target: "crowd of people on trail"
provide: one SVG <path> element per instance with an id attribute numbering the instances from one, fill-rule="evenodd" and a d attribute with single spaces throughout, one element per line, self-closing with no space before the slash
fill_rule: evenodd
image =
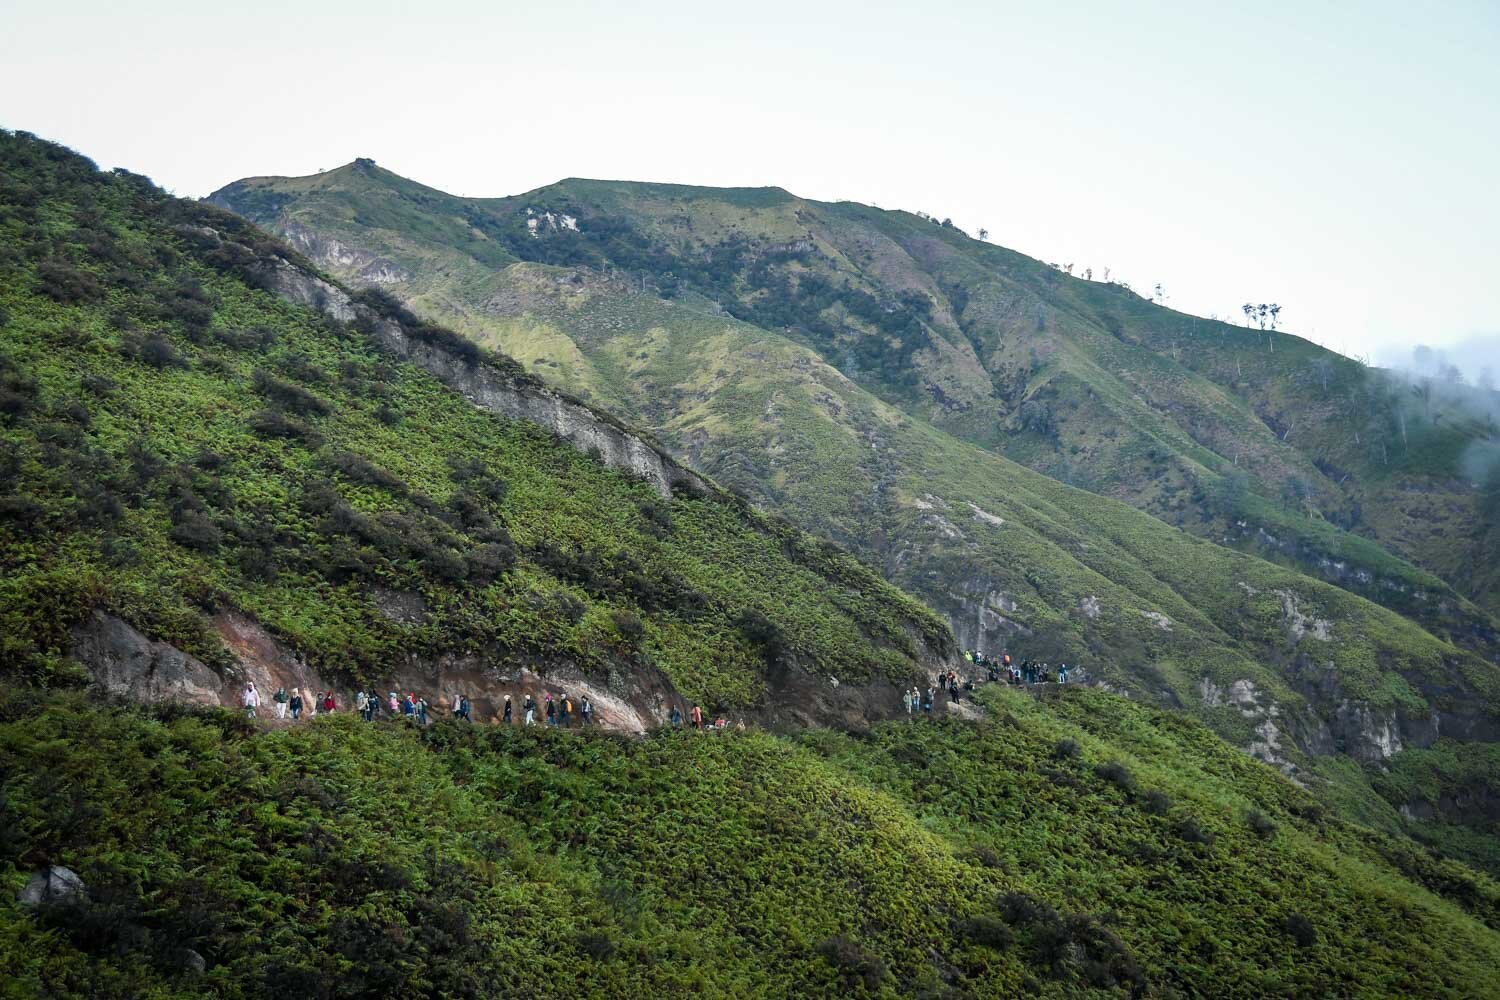
<path id="1" fill-rule="evenodd" d="M 965 658 L 978 668 L 984 670 L 990 682 L 1003 682 L 1014 685 L 1032 685 L 1042 683 L 1068 684 L 1069 669 L 1066 663 L 1060 663 L 1055 669 L 1048 662 L 1025 659 L 1018 664 L 1013 661 L 1009 652 L 1003 652 L 997 657 L 978 651 L 966 651 Z"/>
<path id="2" fill-rule="evenodd" d="M 1069 668 L 1064 662 L 1054 668 L 1045 662 L 1026 659 L 1016 664 L 1008 651 L 995 656 L 979 651 L 965 651 L 965 660 L 976 669 L 962 678 L 954 669 L 935 676 L 925 690 L 915 686 L 902 692 L 902 705 L 907 715 L 931 714 L 945 694 L 951 705 L 973 694 L 979 671 L 988 682 L 1019 686 L 1046 683 L 1068 684 Z M 589 727 L 595 724 L 594 707 L 587 696 L 575 700 L 569 694 L 544 691 L 540 702 L 529 690 L 522 698 L 519 710 L 520 726 L 537 726 L 539 715 L 549 728 Z M 354 697 L 353 708 L 365 722 L 372 722 L 381 715 L 405 719 L 425 728 L 430 722 L 432 709 L 426 697 L 410 690 L 404 696 L 393 690 L 384 698 L 377 692 L 361 690 Z M 280 687 L 271 695 L 276 720 L 336 713 L 339 704 L 334 692 Z M 669 725 L 675 728 L 687 724 L 692 730 L 721 733 L 732 726 L 722 714 L 710 720 L 699 704 L 692 704 L 686 713 L 674 702 L 668 713 Z M 456 690 L 447 701 L 453 719 L 473 723 L 473 706 L 466 693 Z M 241 694 L 241 705 L 248 718 L 258 718 L 262 697 L 253 682 L 247 682 Z M 513 696 L 507 692 L 494 722 L 506 725 L 517 725 Z M 739 732 L 746 728 L 742 718 L 731 727 Z"/>
<path id="3" fill-rule="evenodd" d="M 376 691 L 359 690 L 354 697 L 353 708 L 363 721 L 372 722 L 383 715 L 407 720 L 424 727 L 430 723 L 432 708 L 426 697 L 411 690 L 404 695 L 392 690 L 384 698 Z M 276 720 L 300 720 L 304 713 L 310 716 L 336 713 L 338 706 L 335 691 L 321 691 L 314 695 L 310 689 L 279 687 L 271 697 Z M 546 725 L 560 728 L 572 728 L 574 718 L 584 727 L 594 725 L 594 707 L 587 695 L 576 700 L 564 692 L 555 699 L 550 691 L 544 693 Z M 456 690 L 448 700 L 451 718 L 473 723 L 473 705 L 466 693 Z M 254 682 L 247 682 L 241 692 L 240 703 L 247 717 L 254 719 L 260 716 L 261 695 Z M 523 702 L 524 725 L 535 725 L 538 704 L 533 694 L 526 692 Z M 503 698 L 502 713 L 493 720 L 508 725 L 516 724 L 512 696 L 507 693 Z"/>
<path id="4" fill-rule="evenodd" d="M 994 656 L 978 651 L 965 651 L 965 660 L 984 673 L 984 678 L 991 683 L 1004 683 L 1017 686 L 1051 683 L 1068 684 L 1069 667 L 1062 662 L 1054 669 L 1049 663 L 1027 659 L 1015 664 L 1009 652 Z M 974 676 L 960 677 L 956 671 L 950 670 L 936 676 L 925 690 L 915 686 L 902 692 L 902 705 L 907 715 L 913 717 L 918 711 L 930 714 L 945 693 L 951 703 L 961 702 L 965 696 L 972 696 L 976 683 Z"/>

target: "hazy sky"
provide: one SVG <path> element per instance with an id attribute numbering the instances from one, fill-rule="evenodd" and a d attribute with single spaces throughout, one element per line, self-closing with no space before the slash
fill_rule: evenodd
<path id="1" fill-rule="evenodd" d="M 199 3 L 0 0 L 0 124 L 61 140 L 105 166 L 126 166 L 183 195 L 199 196 L 246 174 L 306 174 L 366 155 L 408 177 L 458 194 L 507 195 L 573 176 L 783 187 L 805 196 L 928 211 L 1040 259 L 1110 269 L 1140 290 L 1163 281 L 1172 306 L 1200 313 L 1236 314 L 1242 301 L 1280 301 L 1287 328 L 1339 349 L 1381 357 L 1398 341 L 1445 343 L 1500 335 L 1500 2 L 1140 3 L 760 2 L 718 6 L 707 2 L 389 3 Z"/>

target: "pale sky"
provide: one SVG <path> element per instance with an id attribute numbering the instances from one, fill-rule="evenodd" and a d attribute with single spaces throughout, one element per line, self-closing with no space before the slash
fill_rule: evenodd
<path id="1" fill-rule="evenodd" d="M 1164 282 L 1172 306 L 1201 314 L 1236 314 L 1243 301 L 1280 301 L 1286 328 L 1348 353 L 1388 357 L 1395 344 L 1500 338 L 1500 4 L 1490 0 L 1407 3 L 964 3 L 758 2 L 719 6 L 708 2 L 346 2 L 192 3 L 0 0 L 0 125 L 60 140 L 107 167 L 125 166 L 182 195 L 199 196 L 247 174 L 308 174 L 365 155 L 410 178 L 458 194 L 500 196 L 575 176 L 725 185 L 779 185 L 806 197 L 928 211 L 1040 259 L 1111 270 L 1139 290 Z"/>

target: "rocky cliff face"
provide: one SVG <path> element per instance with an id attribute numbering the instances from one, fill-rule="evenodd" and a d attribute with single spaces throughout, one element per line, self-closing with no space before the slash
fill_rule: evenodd
<path id="1" fill-rule="evenodd" d="M 523 420 L 545 427 L 572 446 L 610 466 L 647 481 L 666 497 L 679 485 L 705 492 L 709 484 L 641 437 L 590 408 L 524 376 L 507 373 L 485 363 L 472 364 L 442 346 L 419 339 L 400 323 L 354 301 L 344 290 L 279 258 L 261 274 L 266 287 L 289 301 L 318 310 L 341 322 L 362 321 L 382 349 L 431 373 L 478 406 L 510 419 Z"/>

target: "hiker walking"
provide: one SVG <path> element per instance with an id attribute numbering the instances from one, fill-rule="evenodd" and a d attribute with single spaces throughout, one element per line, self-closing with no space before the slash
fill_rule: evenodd
<path id="1" fill-rule="evenodd" d="M 933 705 L 935 694 L 935 689 L 930 686 L 926 690 L 922 702 L 922 707 L 923 711 L 930 714 L 933 709 Z"/>
<path id="2" fill-rule="evenodd" d="M 585 695 L 581 702 L 580 710 L 584 727 L 593 725 L 593 707 L 589 698 Z"/>
<path id="3" fill-rule="evenodd" d="M 524 726 L 530 726 L 535 724 L 535 716 L 536 703 L 534 697 L 528 692 L 523 705 L 524 711 Z"/>
<path id="4" fill-rule="evenodd" d="M 278 686 L 273 696 L 273 702 L 275 706 L 276 716 L 277 719 L 285 719 L 289 699 L 288 694 L 284 687 Z"/>
<path id="5" fill-rule="evenodd" d="M 557 707 L 549 691 L 548 691 L 545 695 L 545 706 L 546 724 L 550 727 L 556 727 L 557 723 Z"/>
<path id="6" fill-rule="evenodd" d="M 295 721 L 299 719 L 304 707 L 304 700 L 300 688 L 294 687 L 289 702 L 289 706 L 292 718 Z"/>
<path id="7" fill-rule="evenodd" d="M 472 707 L 467 695 L 460 695 L 460 702 L 459 717 L 468 722 L 472 722 L 471 713 Z"/>
<path id="8" fill-rule="evenodd" d="M 458 692 L 454 692 L 451 701 L 451 709 L 452 715 L 455 719 L 460 716 L 461 706 L 461 697 Z"/>
<path id="9" fill-rule="evenodd" d="M 429 705 L 425 697 L 424 695 L 418 699 L 416 708 L 418 723 L 425 728 L 428 724 L 428 717 Z"/>
<path id="10" fill-rule="evenodd" d="M 323 701 L 323 712 L 331 714 L 336 710 L 336 702 L 334 692 L 330 690 L 325 693 Z"/>
<path id="11" fill-rule="evenodd" d="M 670 716 L 671 725 L 676 726 L 681 726 L 683 719 L 682 714 L 678 705 L 674 704 L 671 709 Z"/>
<path id="12" fill-rule="evenodd" d="M 696 729 L 701 730 L 702 728 L 703 718 L 701 708 L 695 703 L 690 710 L 690 717 L 692 726 Z"/>
<path id="13" fill-rule="evenodd" d="M 253 682 L 247 682 L 242 694 L 242 704 L 248 718 L 255 718 L 257 714 L 257 709 L 260 703 L 260 697 Z"/>
<path id="14" fill-rule="evenodd" d="M 913 709 L 913 704 L 912 691 L 908 689 L 903 691 L 903 705 L 907 715 L 910 717 Z"/>
<path id="15" fill-rule="evenodd" d="M 1065 685 L 1068 683 L 1068 667 L 1065 662 L 1059 665 L 1058 674 L 1058 683 Z"/>
<path id="16" fill-rule="evenodd" d="M 560 724 L 562 728 L 569 728 L 572 709 L 572 700 L 564 693 L 561 699 Z"/>
<path id="17" fill-rule="evenodd" d="M 508 693 L 504 696 L 503 707 L 503 722 L 507 725 L 511 725 L 513 720 L 513 713 L 512 696 Z"/>

